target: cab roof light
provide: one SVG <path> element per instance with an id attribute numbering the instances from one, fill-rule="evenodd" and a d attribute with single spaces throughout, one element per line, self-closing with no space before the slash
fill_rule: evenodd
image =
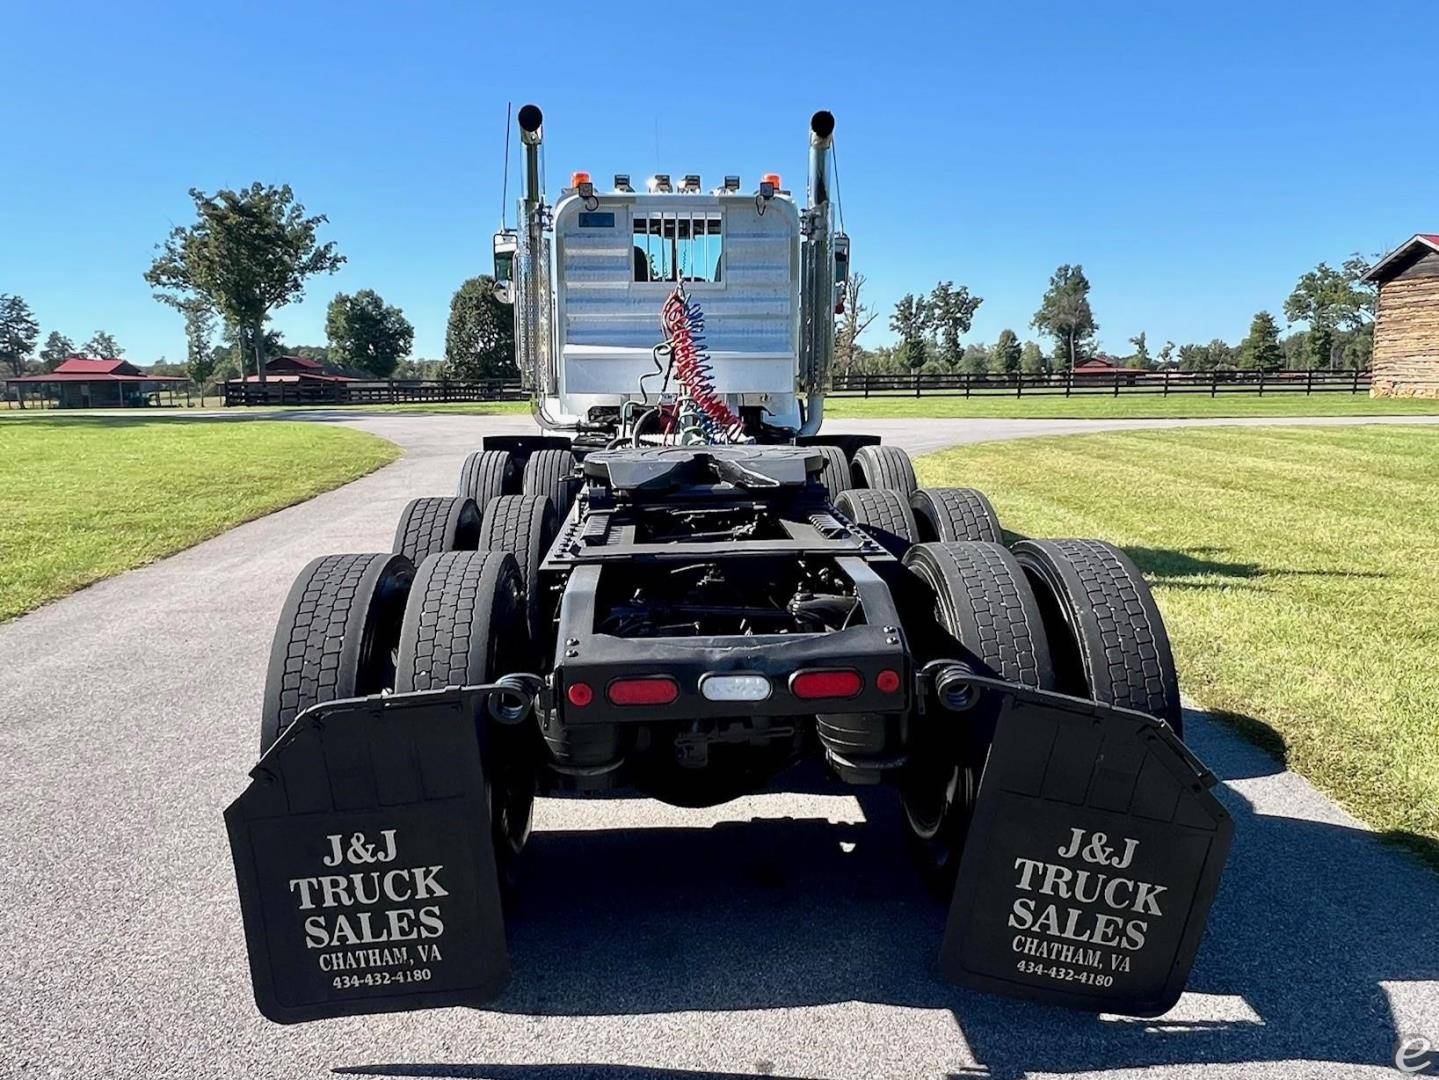
<path id="1" fill-rule="evenodd" d="M 669 174 L 655 174 L 648 179 L 646 187 L 650 192 L 671 193 L 673 190 Z"/>
<path id="2" fill-rule="evenodd" d="M 723 185 L 723 191 L 731 193 L 739 192 L 741 187 L 741 177 L 737 175 L 725 175 Z"/>
<path id="3" fill-rule="evenodd" d="M 591 198 L 594 194 L 594 186 L 590 172 L 585 171 L 574 171 L 571 178 L 571 186 L 582 198 Z"/>
<path id="4" fill-rule="evenodd" d="M 687 193 L 699 193 L 701 185 L 701 178 L 699 174 L 686 174 L 682 181 L 680 191 Z"/>
<path id="5" fill-rule="evenodd" d="M 624 193 L 632 193 L 633 191 L 629 174 L 614 174 L 614 187 L 616 191 Z"/>
<path id="6" fill-rule="evenodd" d="M 781 175 L 777 173 L 764 173 L 761 178 L 759 193 L 762 197 L 767 199 L 772 198 L 782 190 L 782 184 Z"/>
<path id="7" fill-rule="evenodd" d="M 615 679 L 606 687 L 607 698 L 612 705 L 624 707 L 668 705 L 677 700 L 679 695 L 678 683 L 672 676 L 659 675 L 655 676 L 627 677 Z"/>

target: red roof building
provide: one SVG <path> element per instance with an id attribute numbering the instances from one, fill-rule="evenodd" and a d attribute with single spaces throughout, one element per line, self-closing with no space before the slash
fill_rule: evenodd
<path id="1" fill-rule="evenodd" d="M 7 396 L 12 392 L 23 399 L 40 398 L 53 401 L 61 408 L 120 407 L 158 403 L 158 392 L 187 381 L 184 377 L 151 375 L 125 360 L 116 358 L 102 359 L 72 357 L 65 360 L 52 372 L 6 378 Z"/>
<path id="2" fill-rule="evenodd" d="M 356 381 L 355 377 L 332 370 L 327 370 L 324 362 L 307 357 L 286 355 L 272 358 L 265 363 L 265 382 L 297 383 L 304 382 L 345 382 Z M 258 376 L 247 374 L 245 382 L 258 382 Z"/>

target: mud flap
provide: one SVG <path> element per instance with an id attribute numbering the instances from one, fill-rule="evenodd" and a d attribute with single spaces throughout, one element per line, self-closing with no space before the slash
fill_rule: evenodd
<path id="1" fill-rule="evenodd" d="M 994 739 L 982 777 L 946 926 L 940 961 L 947 976 L 972 988 L 1085 1009 L 1140 1016 L 1157 1016 L 1173 1006 L 1184 988 L 1232 840 L 1233 821 L 1210 790 L 1216 780 L 1162 722 L 1140 713 L 974 677 L 984 695 L 1003 695 Z"/>
<path id="2" fill-rule="evenodd" d="M 501 991 L 510 976 L 481 755 L 479 717 L 488 695 L 472 688 L 337 701 L 304 712 L 251 771 L 252 782 L 225 812 L 240 899 L 255 998 L 261 1012 L 272 1021 L 290 1023 L 331 1017 L 488 1002 Z"/>

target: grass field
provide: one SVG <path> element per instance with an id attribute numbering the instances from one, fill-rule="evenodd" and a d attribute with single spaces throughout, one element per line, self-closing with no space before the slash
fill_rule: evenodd
<path id="1" fill-rule="evenodd" d="M 1148 393 L 1123 395 L 1051 396 L 1019 396 L 888 398 L 833 397 L 826 402 L 825 415 L 836 419 L 863 418 L 1118 418 L 1207 417 L 1281 417 L 1357 415 L 1439 415 L 1439 400 L 1392 398 L 1371 399 L 1367 394 L 1329 393 L 1306 395 L 1299 393 L 1268 394 L 1262 397 L 1252 393 L 1209 396 L 1194 394 L 1164 396 Z"/>
<path id="2" fill-rule="evenodd" d="M 1031 536 L 1099 536 L 1125 547 L 1153 583 L 1174 640 L 1184 691 L 1274 749 L 1282 749 L 1291 765 L 1376 829 L 1390 833 L 1439 866 L 1439 498 L 1439 431 L 1389 425 L 1382 428 L 1214 428 L 1037 439 L 950 450 L 921 459 L 918 472 L 928 485 L 975 486 L 989 493 L 1007 529 Z"/>
<path id="3" fill-rule="evenodd" d="M 8 619 L 88 584 L 180 550 L 245 521 L 292 504 L 364 475 L 399 456 L 399 448 L 374 436 L 327 425 L 136 418 L 33 419 L 0 425 L 0 620 Z"/>

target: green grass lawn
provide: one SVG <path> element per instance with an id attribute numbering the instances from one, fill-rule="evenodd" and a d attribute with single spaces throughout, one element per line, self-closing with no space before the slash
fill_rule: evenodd
<path id="1" fill-rule="evenodd" d="M 1363 415 L 1439 415 L 1439 400 L 1392 398 L 1371 399 L 1367 394 L 1321 393 L 1306 396 L 1301 393 L 1267 394 L 1261 397 L 1251 392 L 1216 395 L 1185 394 L 1168 396 L 1146 393 L 1074 396 L 1050 395 L 962 397 L 880 398 L 831 397 L 825 404 L 825 415 L 836 419 L 885 418 L 1144 418 L 1183 417 L 1279 417 Z"/>
<path id="2" fill-rule="evenodd" d="M 1439 866 L 1439 451 L 1439 430 L 1388 425 L 1371 428 L 1217 428 L 1050 438 L 987 444 L 930 455 L 917 464 L 924 484 L 979 487 L 991 496 L 1006 528 L 1030 536 L 1098 536 L 1125 547 L 1153 583 L 1175 645 L 1184 692 L 1286 755 L 1290 764 L 1375 828 L 1391 834 Z"/>
<path id="3" fill-rule="evenodd" d="M 11 618 L 93 582 L 186 548 L 240 523 L 303 500 L 357 478 L 399 457 L 400 448 L 374 436 L 328 425 L 171 419 L 83 417 L 58 419 L 40 418 L 0 423 L 0 620 Z"/>

